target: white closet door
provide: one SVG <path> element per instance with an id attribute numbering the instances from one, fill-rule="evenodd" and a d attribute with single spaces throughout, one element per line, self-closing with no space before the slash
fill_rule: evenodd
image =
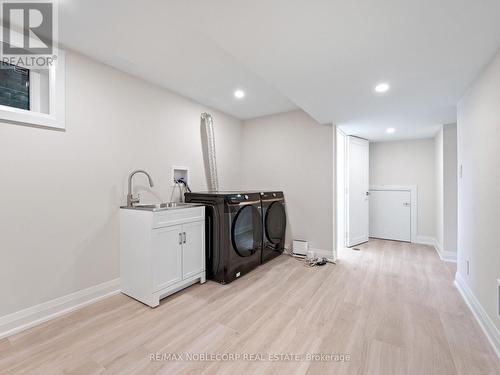
<path id="1" fill-rule="evenodd" d="M 370 237 L 393 240 L 404 241 L 411 242 L 411 191 L 383 190 L 371 190 L 370 195 Z"/>
<path id="2" fill-rule="evenodd" d="M 347 246 L 351 247 L 364 242 L 368 242 L 369 232 L 369 198 L 368 194 L 369 190 L 369 142 L 355 137 L 349 136 L 347 142 L 347 238 Z"/>

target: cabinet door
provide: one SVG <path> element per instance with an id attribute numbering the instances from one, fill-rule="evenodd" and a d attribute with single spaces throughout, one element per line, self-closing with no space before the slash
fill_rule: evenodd
<path id="1" fill-rule="evenodd" d="M 182 245 L 181 241 L 182 225 L 177 225 L 153 230 L 153 250 L 152 259 L 154 290 L 157 291 L 182 280 Z"/>
<path id="2" fill-rule="evenodd" d="M 183 250 L 183 278 L 185 279 L 193 276 L 205 270 L 205 223 L 201 221 L 185 224 L 183 226 L 184 237 Z"/>

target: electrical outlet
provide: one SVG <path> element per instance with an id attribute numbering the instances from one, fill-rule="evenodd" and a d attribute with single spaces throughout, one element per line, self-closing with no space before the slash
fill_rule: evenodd
<path id="1" fill-rule="evenodd" d="M 466 260 L 466 275 L 469 276 L 470 274 L 470 261 L 468 260 Z"/>

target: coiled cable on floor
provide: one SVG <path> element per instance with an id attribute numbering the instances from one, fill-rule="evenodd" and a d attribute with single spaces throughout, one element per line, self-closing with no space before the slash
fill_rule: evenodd
<path id="1" fill-rule="evenodd" d="M 304 261 L 304 266 L 309 267 L 323 266 L 324 265 L 328 263 L 336 264 L 335 262 L 324 257 L 317 257 L 309 258 L 306 256 L 299 256 L 294 254 L 292 250 L 292 249 L 285 247 L 283 253 L 301 262 Z"/>

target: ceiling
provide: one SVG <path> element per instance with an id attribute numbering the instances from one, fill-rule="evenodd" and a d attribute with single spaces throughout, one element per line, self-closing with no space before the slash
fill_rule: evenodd
<path id="1" fill-rule="evenodd" d="M 347 133 L 375 140 L 433 137 L 439 125 L 456 122 L 456 104 L 474 79 L 495 54 L 500 45 L 500 1 L 496 0 L 356 0 L 255 0 L 247 2 L 228 0 L 149 0 L 62 0 L 60 11 L 60 39 L 62 44 L 108 64 L 242 119 L 247 119 L 301 108 L 321 123 L 336 123 Z M 378 82 L 389 82 L 391 90 L 383 95 L 373 93 Z M 245 89 L 246 97 L 240 101 L 232 94 L 236 89 Z M 384 131 L 393 126 L 397 131 L 391 136 Z"/>

